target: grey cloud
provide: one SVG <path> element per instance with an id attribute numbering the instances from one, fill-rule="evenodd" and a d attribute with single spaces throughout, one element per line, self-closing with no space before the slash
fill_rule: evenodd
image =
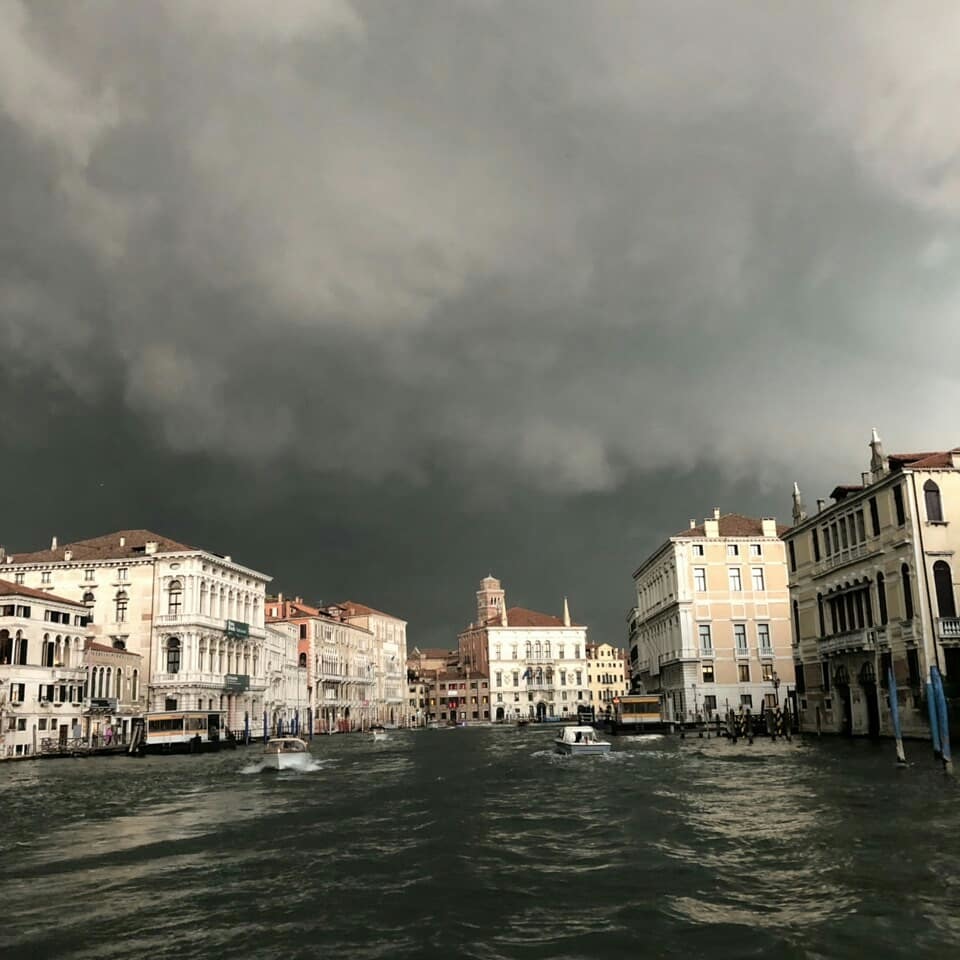
<path id="1" fill-rule="evenodd" d="M 906 10 L 859 3 L 719 6 L 711 3 L 283 3 L 281 11 L 244 3 L 73 4 L 65 11 L 11 2 L 4 9 L 3 138 L 18 145 L 8 180 L 38 204 L 5 203 L 10 240 L 0 279 L 3 346 L 86 396 L 113 388 L 171 451 L 247 459 L 257 448 L 318 472 L 424 482 L 438 468 L 479 490 L 493 481 L 561 494 L 615 490 L 636 473 L 716 467 L 732 480 L 756 474 L 770 487 L 858 471 L 860 444 L 870 425 L 911 447 L 955 442 L 949 413 L 960 394 L 947 354 L 927 345 L 952 341 L 958 245 L 957 135 L 949 121 L 958 76 L 954 5 L 929 3 Z M 82 362 L 83 376 L 73 376 L 54 344 Z M 939 401 L 916 420 L 933 384 Z"/>

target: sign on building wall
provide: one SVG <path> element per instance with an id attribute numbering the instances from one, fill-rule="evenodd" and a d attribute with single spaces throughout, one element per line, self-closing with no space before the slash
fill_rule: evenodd
<path id="1" fill-rule="evenodd" d="M 249 637 L 249 626 L 246 622 L 242 622 L 233 620 L 227 620 L 225 631 L 227 636 L 236 638 L 245 639 Z"/>
<path id="2" fill-rule="evenodd" d="M 246 692 L 249 688 L 249 675 L 228 674 L 224 676 L 224 691 L 228 693 L 241 693 Z"/>

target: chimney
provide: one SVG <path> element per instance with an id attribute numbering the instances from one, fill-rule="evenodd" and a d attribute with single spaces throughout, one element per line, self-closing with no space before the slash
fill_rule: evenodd
<path id="1" fill-rule="evenodd" d="M 6 557 L 4 545 L 0 545 L 0 563 L 6 562 Z"/>
<path id="2" fill-rule="evenodd" d="M 228 563 L 232 562 L 232 558 L 230 555 L 226 555 L 223 559 Z"/>
<path id="3" fill-rule="evenodd" d="M 792 500 L 792 515 L 794 523 L 798 524 L 804 521 L 807 516 L 804 507 L 799 487 L 796 480 L 793 485 Z"/>
<path id="4" fill-rule="evenodd" d="M 51 542 L 51 548 L 50 546 L 51 551 L 56 550 L 58 546 L 58 540 L 56 536 L 53 536 Z"/>
<path id="5" fill-rule="evenodd" d="M 121 548 L 126 546 L 126 540 L 125 536 L 121 536 L 119 539 L 119 545 Z"/>
<path id="6" fill-rule="evenodd" d="M 567 627 L 571 626 L 571 622 L 567 598 L 565 596 L 563 607 L 563 625 Z"/>
<path id="7" fill-rule="evenodd" d="M 713 510 L 713 519 L 715 520 L 719 520 L 720 518 L 720 511 L 719 507 L 715 507 Z"/>
<path id="8" fill-rule="evenodd" d="M 278 602 L 282 604 L 284 601 L 283 593 L 281 591 L 278 595 Z"/>
<path id="9" fill-rule="evenodd" d="M 763 536 L 772 538 L 777 536 L 776 527 L 776 522 L 775 518 L 767 517 L 761 518 L 762 534 Z"/>
<path id="10" fill-rule="evenodd" d="M 818 511 L 818 513 L 823 512 L 825 505 L 825 501 L 823 498 L 819 498 L 816 500 Z"/>
<path id="11" fill-rule="evenodd" d="M 14 559 L 14 555 L 6 555 L 5 557 L 5 561 L 8 565 L 9 564 L 13 563 Z"/>
<path id="12" fill-rule="evenodd" d="M 695 519 L 694 518 L 690 518 L 689 523 L 689 528 L 691 529 L 695 529 L 697 525 L 697 523 Z"/>
<path id="13" fill-rule="evenodd" d="M 704 529 L 704 536 L 707 538 L 719 538 L 719 519 L 715 517 L 713 518 L 705 518 L 703 523 Z"/>
<path id="14" fill-rule="evenodd" d="M 72 560 L 72 551 L 69 549 L 64 549 L 64 561 L 68 562 Z"/>
<path id="15" fill-rule="evenodd" d="M 156 554 L 158 547 L 158 541 L 146 541 L 145 546 L 145 553 L 148 555 L 152 555 Z"/>

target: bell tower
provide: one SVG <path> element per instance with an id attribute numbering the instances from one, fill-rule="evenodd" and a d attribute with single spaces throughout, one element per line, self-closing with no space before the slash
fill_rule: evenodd
<path id="1" fill-rule="evenodd" d="M 477 624 L 481 625 L 493 619 L 502 621 L 505 615 L 505 593 L 499 580 L 490 575 L 481 581 L 480 589 L 476 592 L 477 604 Z"/>

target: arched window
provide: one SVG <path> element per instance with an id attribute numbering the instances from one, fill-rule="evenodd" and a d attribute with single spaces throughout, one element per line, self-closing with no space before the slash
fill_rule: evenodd
<path id="1" fill-rule="evenodd" d="M 532 643 L 528 640 L 525 645 L 525 657 L 529 660 L 532 656 L 533 648 Z"/>
<path id="2" fill-rule="evenodd" d="M 181 660 L 181 646 L 179 638 L 173 637 L 168 640 L 166 652 L 166 672 L 173 674 L 179 673 Z"/>
<path id="3" fill-rule="evenodd" d="M 951 570 L 949 565 L 946 561 L 940 560 L 934 564 L 933 571 L 939 618 L 956 618 L 956 610 Z"/>
<path id="4" fill-rule="evenodd" d="M 545 642 L 545 658 L 551 658 L 551 643 L 548 639 Z"/>
<path id="5" fill-rule="evenodd" d="M 55 653 L 56 648 L 54 643 L 47 637 L 45 637 L 42 647 L 42 666 L 47 667 L 54 667 Z"/>
<path id="6" fill-rule="evenodd" d="M 943 518 L 941 494 L 938 485 L 931 479 L 925 482 L 923 487 L 927 518 L 927 522 L 942 522 Z"/>
<path id="7" fill-rule="evenodd" d="M 117 668 L 115 678 L 115 697 L 119 700 L 117 701 L 123 700 L 123 673 L 121 668 Z"/>
<path id="8" fill-rule="evenodd" d="M 179 617 L 182 607 L 182 585 L 180 581 L 175 580 L 170 583 L 168 590 L 168 615 L 176 617 Z"/>
<path id="9" fill-rule="evenodd" d="M 202 615 L 208 615 L 208 586 L 206 581 L 202 581 L 200 589 L 200 611 Z"/>
<path id="10" fill-rule="evenodd" d="M 135 702 L 139 700 L 139 671 L 135 668 L 132 673 L 131 690 L 131 700 Z"/>
<path id="11" fill-rule="evenodd" d="M 909 566 L 905 563 L 901 567 L 901 577 L 903 593 L 904 615 L 904 620 L 912 620 L 914 616 L 913 600 Z"/>
<path id="12" fill-rule="evenodd" d="M 17 654 L 15 662 L 19 665 L 27 665 L 28 659 L 28 642 L 27 638 L 23 637 L 21 631 L 18 630 L 16 635 L 17 647 Z"/>
<path id="13" fill-rule="evenodd" d="M 795 645 L 799 644 L 801 639 L 800 630 L 799 608 L 798 601 L 793 601 L 793 614 L 794 640 Z"/>
<path id="14" fill-rule="evenodd" d="M 11 663 L 13 656 L 13 640 L 8 629 L 4 629 L 0 631 L 0 664 L 6 665 Z"/>
<path id="15" fill-rule="evenodd" d="M 298 665 L 302 668 L 306 668 L 307 664 L 307 653 L 299 653 L 299 660 Z"/>
<path id="16" fill-rule="evenodd" d="M 826 635 L 824 610 L 822 594 L 818 593 L 817 598 L 820 637 L 825 637 Z"/>
<path id="17" fill-rule="evenodd" d="M 117 623 L 125 622 L 127 618 L 128 602 L 128 596 L 126 592 L 121 590 L 116 594 L 115 601 L 115 619 Z"/>
<path id="18" fill-rule="evenodd" d="M 887 602 L 884 576 L 882 572 L 878 572 L 877 577 L 877 589 L 880 620 L 881 625 L 885 625 L 888 621 Z"/>
<path id="19" fill-rule="evenodd" d="M 86 621 L 88 624 L 94 622 L 94 615 L 93 606 L 95 601 L 95 597 L 94 593 L 90 591 L 86 591 L 83 595 L 82 602 L 87 606 Z"/>

